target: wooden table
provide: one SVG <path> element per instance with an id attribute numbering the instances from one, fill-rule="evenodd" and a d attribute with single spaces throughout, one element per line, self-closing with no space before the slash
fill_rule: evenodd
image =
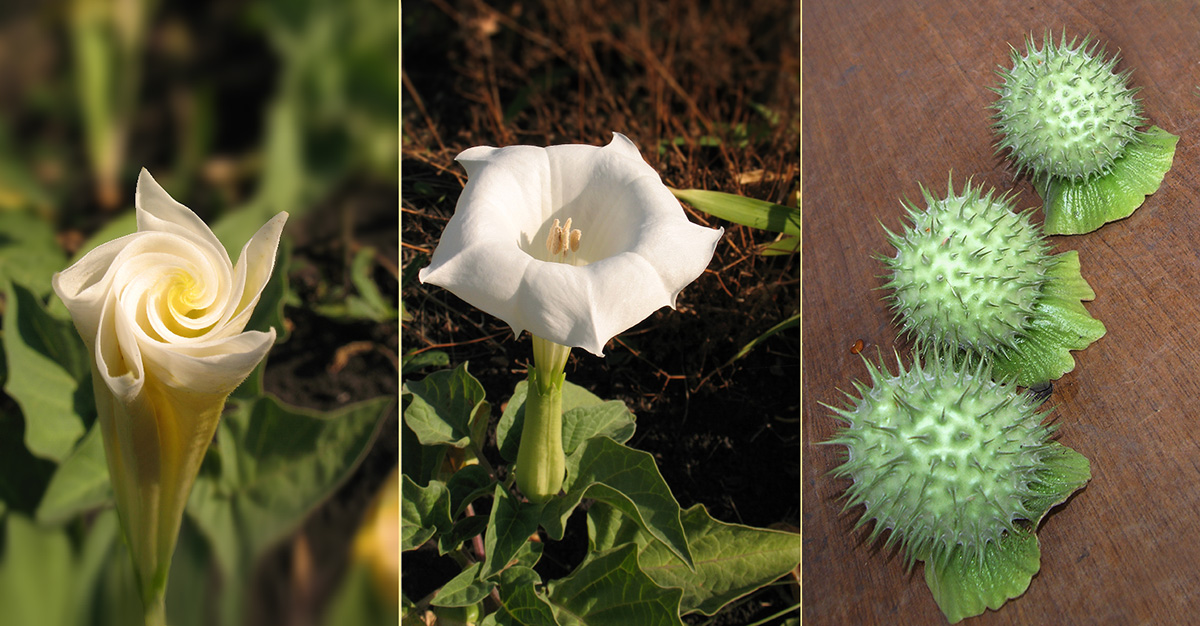
<path id="1" fill-rule="evenodd" d="M 1055 383 L 1052 398 L 1060 441 L 1091 459 L 1091 484 L 1043 521 L 1041 570 L 1023 596 L 967 624 L 1200 624 L 1200 244 L 1200 3 L 1190 1 L 1068 2 L 805 0 L 803 8 L 803 309 L 804 317 L 803 580 L 805 624 L 945 624 L 918 567 L 908 574 L 899 555 L 865 543 L 867 531 L 850 532 L 863 508 L 841 514 L 839 496 L 849 483 L 826 474 L 838 464 L 839 447 L 815 445 L 833 436 L 837 424 L 820 402 L 835 404 L 867 370 L 850 348 L 859 339 L 873 358 L 879 348 L 894 365 L 894 346 L 908 363 L 908 343 L 898 342 L 880 291 L 882 266 L 869 255 L 889 250 L 881 223 L 894 230 L 901 225 L 901 196 L 920 201 L 919 182 L 943 194 L 951 170 L 958 187 L 967 178 L 1001 190 L 1018 189 L 1020 209 L 1042 204 L 1026 179 L 1015 179 L 1008 161 L 993 155 L 990 109 L 998 64 L 1008 64 L 1009 43 L 1023 50 L 1023 37 L 1064 29 L 1072 36 L 1094 35 L 1123 58 L 1118 68 L 1131 68 L 1149 121 L 1181 137 L 1173 166 L 1162 185 L 1133 216 L 1086 235 L 1052 238 L 1054 251 L 1079 250 L 1083 275 L 1098 295 L 1086 308 L 1108 326 L 1107 335 L 1076 356 L 1077 368 Z"/>

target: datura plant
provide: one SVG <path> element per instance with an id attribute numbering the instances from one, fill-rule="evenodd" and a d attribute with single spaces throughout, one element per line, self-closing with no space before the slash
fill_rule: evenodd
<path id="1" fill-rule="evenodd" d="M 1070 350 L 1082 350 L 1105 334 L 1105 325 L 1090 316 L 1080 301 L 1094 299 L 1094 293 L 1081 275 L 1077 251 L 1052 255 L 1040 229 L 1030 220 L 1029 212 L 1014 213 L 1012 197 L 982 191 L 969 182 L 957 193 L 950 181 L 945 198 L 936 197 L 922 186 L 925 208 L 904 202 L 910 224 L 898 234 L 887 229 L 887 236 L 895 251 L 893 256 L 878 256 L 888 271 L 884 288 L 892 291 L 887 299 L 903 332 L 921 343 L 972 352 L 990 360 L 997 376 L 1013 378 L 1019 385 L 1028 387 L 1055 380 L 1076 367 Z"/>
<path id="2" fill-rule="evenodd" d="M 621 401 L 606 402 L 566 380 L 565 370 L 572 347 L 601 357 L 608 341 L 664 306 L 674 307 L 681 290 L 705 271 L 723 231 L 694 225 L 631 140 L 616 132 L 608 146 L 474 147 L 457 156 L 470 177 L 427 267 L 418 272 L 421 282 L 445 287 L 466 302 L 506 321 L 518 337 L 526 329 L 532 337 L 533 363 L 502 411 L 494 439 L 509 471 L 494 469 L 484 451 L 491 407 L 465 363 L 403 385 L 402 551 L 436 540 L 438 551 L 458 559 L 463 572 L 418 602 L 401 598 L 402 613 L 413 618 L 432 612 L 445 619 L 484 613 L 497 624 L 681 624 L 680 615 L 697 612 L 707 615 L 796 568 L 801 555 L 797 534 L 718 523 L 700 506 L 681 511 L 650 455 L 625 446 L 634 431 L 634 417 Z M 585 497 L 596 501 L 588 510 L 589 556 L 570 576 L 546 583 L 533 568 L 543 550 L 538 528 L 554 541 L 563 539 L 566 520 Z M 487 524 L 474 515 L 474 499 L 492 496 Z"/>
<path id="3" fill-rule="evenodd" d="M 1051 439 L 1054 428 L 1045 424 L 1046 413 L 1038 411 L 1039 402 L 1007 381 L 996 382 L 984 359 L 957 356 L 933 347 L 906 369 L 897 354 L 897 372 L 893 375 L 882 362 L 877 367 L 864 358 L 869 374 L 869 384 L 854 382 L 859 398 L 849 394 L 845 408 L 830 408 L 845 427 L 827 443 L 845 446 L 845 461 L 832 473 L 854 481 L 845 493 L 846 510 L 862 505 L 865 509 L 855 529 L 872 522 L 871 543 L 887 532 L 884 550 L 898 544 L 909 567 L 922 560 L 926 581 L 939 607 L 951 624 L 1000 606 L 1023 593 L 1040 567 L 1040 549 L 1035 530 L 1050 508 L 1064 501 L 1091 478 L 1088 459 Z"/>
<path id="4" fill-rule="evenodd" d="M 1093 231 L 1108 222 L 1127 217 L 1143 203 L 1146 196 L 1157 190 L 1171 166 L 1178 137 L 1154 126 L 1143 132 L 1137 129 L 1145 122 L 1136 89 L 1128 86 L 1130 70 L 1116 73 L 1117 56 L 1106 61 L 1098 43 L 1088 39 L 1067 41 L 1065 32 L 1057 45 L 1048 32 L 1040 48 L 1028 37 L 1024 54 L 1012 48 L 1010 68 L 1000 68 L 1001 85 L 992 89 L 1000 97 L 993 105 L 996 132 L 1002 136 L 997 145 L 998 152 L 1008 151 L 1019 173 L 1028 173 L 1044 201 L 1045 231 L 1050 234 L 1078 234 Z"/>
<path id="5" fill-rule="evenodd" d="M 236 265 L 208 226 L 190 210 L 173 200 L 144 169 L 137 182 L 136 206 L 137 232 L 100 245 L 53 278 L 53 288 L 65 305 L 92 359 L 92 384 L 116 506 L 131 555 L 148 625 L 165 623 L 164 602 L 167 576 L 185 505 L 202 460 L 217 427 L 226 399 L 263 359 L 275 339 L 275 332 L 243 331 L 273 270 L 276 251 L 287 214 L 282 212 L 262 227 L 244 247 Z"/>

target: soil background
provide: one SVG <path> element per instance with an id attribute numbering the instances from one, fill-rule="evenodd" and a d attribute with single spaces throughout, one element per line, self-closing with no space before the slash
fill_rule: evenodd
<path id="1" fill-rule="evenodd" d="M 719 190 L 795 206 L 799 171 L 799 6 L 791 0 L 745 4 L 734 2 L 447 2 L 406 2 L 403 15 L 401 258 L 404 276 L 427 264 L 466 180 L 453 157 L 473 145 L 608 144 L 614 130 L 629 136 L 670 187 Z M 715 518 L 728 522 L 796 529 L 799 524 L 799 334 L 796 327 L 766 340 L 744 358 L 727 364 L 741 347 L 799 310 L 799 256 L 760 257 L 754 247 L 773 240 L 773 234 L 734 225 L 688 209 L 693 222 L 727 229 L 707 272 L 680 294 L 677 310 L 663 309 L 607 344 L 603 360 L 575 349 L 567 366 L 567 379 L 606 399 L 622 399 L 637 417 L 637 431 L 629 445 L 652 453 L 681 506 L 703 503 Z M 505 323 L 472 307 L 445 290 L 413 281 L 402 284 L 401 297 L 412 318 L 402 324 L 402 351 L 443 350 L 453 365 L 466 361 L 494 404 L 492 424 L 532 358 L 528 335 L 516 339 Z M 578 565 L 586 551 L 586 529 L 581 511 L 571 518 L 564 541 L 549 544 L 539 568 L 547 579 L 565 576 Z M 441 585 L 458 569 L 420 551 L 404 554 L 402 585 L 407 597 L 419 598 Z M 796 604 L 799 588 L 795 586 L 762 590 L 709 624 L 749 624 Z M 503 465 L 493 446 L 490 461 Z"/>

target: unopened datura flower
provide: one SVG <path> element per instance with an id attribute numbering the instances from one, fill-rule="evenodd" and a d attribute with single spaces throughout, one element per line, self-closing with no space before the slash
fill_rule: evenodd
<path id="1" fill-rule="evenodd" d="M 161 611 L 168 570 L 186 500 L 229 394 L 253 371 L 275 341 L 275 331 L 243 331 L 273 270 L 277 247 L 287 214 L 282 212 L 264 225 L 243 248 L 236 265 L 208 226 L 193 212 L 173 199 L 142 169 L 135 194 L 137 232 L 100 245 L 52 280 L 93 359 L 92 380 L 109 470 L 118 511 L 135 566 L 149 624 L 153 611 Z"/>
<path id="2" fill-rule="evenodd" d="M 1028 172 L 1045 202 L 1045 231 L 1050 234 L 1078 234 L 1093 231 L 1107 222 L 1127 217 L 1143 203 L 1145 196 L 1157 190 L 1172 163 L 1177 137 L 1154 126 L 1144 132 L 1137 130 L 1144 122 L 1141 103 L 1135 96 L 1138 90 L 1128 86 L 1130 71 L 1115 72 L 1117 57 L 1104 61 L 1104 51 L 1089 38 L 1068 41 L 1064 32 L 1058 45 L 1047 32 L 1041 49 L 1028 37 L 1024 55 L 1012 48 L 1010 68 L 1000 68 L 1001 86 L 991 89 L 1000 97 L 994 104 L 994 130 L 1001 135 L 996 150 L 1009 151 L 1019 173 Z"/>
<path id="3" fill-rule="evenodd" d="M 845 446 L 845 460 L 833 473 L 853 480 L 845 495 L 847 508 L 866 507 L 857 526 L 874 522 L 869 542 L 887 533 L 886 549 L 898 544 L 909 564 L 924 561 L 925 578 L 940 608 L 951 623 L 996 608 L 1025 591 L 1041 564 L 1036 529 L 1046 513 L 1090 480 L 1090 465 L 1085 457 L 1050 439 L 1054 428 L 1043 423 L 1047 414 L 1038 410 L 1040 402 L 1008 382 L 995 382 L 985 360 L 931 348 L 923 359 L 919 355 L 907 370 L 897 357 L 898 372 L 893 375 L 882 363 L 877 367 L 865 359 L 870 377 L 869 386 L 855 381 L 860 398 L 851 397 L 844 408 L 829 407 L 844 426 L 835 438 L 825 443 Z"/>
<path id="4" fill-rule="evenodd" d="M 533 337 L 534 366 L 531 370 L 516 476 L 519 488 L 533 501 L 543 501 L 558 493 L 565 471 L 561 439 L 561 392 L 569 350 L 575 346 L 602 357 L 605 343 L 666 305 L 673 307 L 681 290 L 705 271 L 724 229 L 710 229 L 689 222 L 679 203 L 628 137 L 616 132 L 605 147 L 583 145 L 490 147 L 472 147 L 456 157 L 469 174 L 468 182 L 434 252 L 430 265 L 419 272 L 420 281 L 442 286 L 470 304 L 507 322 L 516 335 L 527 329 Z"/>
<path id="5" fill-rule="evenodd" d="M 1014 213 L 1011 196 L 983 192 L 969 182 L 957 193 L 949 181 L 946 197 L 940 199 L 922 186 L 925 208 L 904 202 L 910 224 L 898 234 L 886 231 L 895 255 L 877 257 L 888 269 L 886 288 L 893 292 L 886 298 L 905 334 L 925 344 L 969 351 L 991 360 L 998 375 L 1011 376 L 1022 386 L 1038 385 L 1058 378 L 1076 367 L 1070 351 L 1084 349 L 1106 333 L 1103 323 L 1091 317 L 1081 303 L 1096 296 L 1082 276 L 1077 251 L 1051 255 L 1043 234 L 1026 212 Z"/>

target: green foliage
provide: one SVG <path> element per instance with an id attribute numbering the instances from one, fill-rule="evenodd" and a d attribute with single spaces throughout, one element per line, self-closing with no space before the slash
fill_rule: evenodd
<path id="1" fill-rule="evenodd" d="M 29 451 L 40 457 L 60 462 L 68 455 L 95 415 L 90 378 L 90 358 L 72 323 L 51 317 L 34 294 L 20 285 L 10 283 L 6 292 L 6 305 L 3 317 L 5 359 L 9 370 L 4 390 L 20 406 L 26 422 L 25 439 Z"/>
<path id="2" fill-rule="evenodd" d="M 797 236 L 801 235 L 801 215 L 799 209 L 728 193 L 694 189 L 683 190 L 671 189 L 672 193 L 678 198 L 704 212 L 722 219 L 754 228 Z"/>
<path id="3" fill-rule="evenodd" d="M 444 581 L 432 598 L 405 608 L 410 618 L 433 606 L 441 619 L 453 617 L 441 611 L 491 609 L 479 624 L 500 626 L 682 624 L 681 616 L 690 612 L 710 615 L 799 567 L 801 542 L 796 534 L 723 523 L 713 519 L 701 505 L 682 511 L 650 455 L 623 445 L 634 434 L 634 416 L 621 402 L 606 402 L 583 388 L 566 382 L 563 393 L 563 438 L 567 471 L 562 493 L 536 505 L 512 490 L 511 471 L 502 473 L 485 463 L 454 466 L 451 445 L 486 439 L 467 427 L 468 422 L 487 422 L 482 388 L 463 365 L 437 372 L 406 386 L 413 398 L 404 408 L 404 426 L 427 433 L 422 446 L 414 432 L 403 450 L 439 461 L 406 462 L 402 485 L 402 550 L 414 550 L 436 540 L 439 553 L 452 555 L 462 566 L 460 573 Z M 587 517 L 589 552 L 567 577 L 546 581 L 534 570 L 546 545 L 541 537 L 557 542 L 565 537 L 567 520 L 585 499 L 590 500 Z M 524 380 L 518 383 L 498 422 L 495 440 L 501 457 L 510 463 L 516 459 L 528 387 Z M 490 497 L 488 516 L 474 515 L 468 505 Z M 483 533 L 479 549 L 468 540 Z M 497 607 L 485 601 L 488 596 L 500 599 Z"/>

